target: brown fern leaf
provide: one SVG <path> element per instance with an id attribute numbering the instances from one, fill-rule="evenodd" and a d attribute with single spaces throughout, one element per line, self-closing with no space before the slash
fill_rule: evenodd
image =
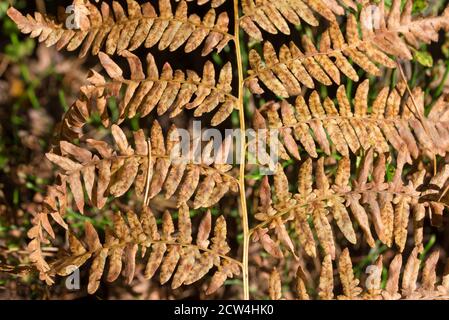
<path id="1" fill-rule="evenodd" d="M 339 258 L 338 270 L 339 270 L 340 279 L 343 289 L 344 295 L 338 297 L 338 299 L 342 299 L 355 300 L 359 297 L 362 292 L 362 288 L 359 287 L 359 280 L 355 279 L 352 267 L 352 264 L 348 249 L 346 247 L 341 254 Z"/>
<path id="2" fill-rule="evenodd" d="M 323 260 L 321 267 L 320 278 L 318 289 L 318 297 L 323 300 L 328 300 L 333 299 L 333 292 L 334 288 L 333 279 L 332 258 L 328 255 L 326 255 Z"/>
<path id="3" fill-rule="evenodd" d="M 45 281 L 47 285 L 52 285 L 55 281 L 47 274 L 51 269 L 50 265 L 46 261 L 43 254 L 42 249 L 42 244 L 49 242 L 44 235 L 44 229 L 52 230 L 50 232 L 54 234 L 53 230 L 50 225 L 48 219 L 48 215 L 45 213 L 38 213 L 32 221 L 33 227 L 29 229 L 28 236 L 31 240 L 28 244 L 27 249 L 29 253 L 29 257 L 30 261 L 39 273 L 39 278 L 41 281 Z"/>
<path id="4" fill-rule="evenodd" d="M 249 36 L 259 41 L 263 40 L 261 29 L 272 34 L 277 34 L 279 30 L 283 34 L 290 35 L 290 29 L 288 23 L 295 25 L 300 25 L 302 20 L 313 26 L 318 26 L 319 22 L 314 15 L 314 11 L 330 21 L 336 21 L 335 15 L 344 15 L 345 9 L 334 0 L 282 0 L 278 1 L 266 0 L 245 0 L 241 2 L 243 14 L 240 18 L 240 26 Z M 357 6 L 355 2 L 351 0 L 340 1 L 346 6 L 351 8 L 357 10 Z M 356 0 L 361 3 L 366 1 Z"/>
<path id="5" fill-rule="evenodd" d="M 145 199 L 152 199 L 164 189 L 166 199 L 171 198 L 177 191 L 177 200 L 179 205 L 191 199 L 194 208 L 209 207 L 217 202 L 230 190 L 236 190 L 237 182 L 228 172 L 232 167 L 224 163 L 215 155 L 211 155 L 211 148 L 204 148 L 198 159 L 189 156 L 195 154 L 196 146 L 190 147 L 189 155 L 181 154 L 182 146 L 176 127 L 172 126 L 165 139 L 159 124 L 156 120 L 151 129 L 151 138 L 146 139 L 143 130 L 133 132 L 135 148 L 130 145 L 124 132 L 116 124 L 111 127 L 112 136 L 116 144 L 115 148 L 102 141 L 87 139 L 85 147 L 76 146 L 66 141 L 60 141 L 60 154 L 51 153 L 47 154 L 48 159 L 62 169 L 62 174 L 73 195 L 78 211 L 83 212 L 85 204 L 84 193 L 88 196 L 89 200 L 95 207 L 102 208 L 105 204 L 108 196 L 118 198 L 128 191 L 133 184 L 138 197 L 145 195 Z M 220 150 L 227 147 L 223 143 Z"/>
<path id="6" fill-rule="evenodd" d="M 289 154 L 296 159 L 300 158 L 298 150 L 304 149 L 310 157 L 318 157 L 317 148 L 321 148 L 327 156 L 331 154 L 331 144 L 342 156 L 348 156 L 351 150 L 356 155 L 362 150 L 373 148 L 380 153 L 388 152 L 391 148 L 398 151 L 404 149 L 407 154 L 407 163 L 423 154 L 432 157 L 437 154 L 442 156 L 449 151 L 449 139 L 448 104 L 442 99 L 434 106 L 428 116 L 424 116 L 424 92 L 418 87 L 414 88 L 411 96 L 407 94 L 405 85 L 402 81 L 391 91 L 387 88 L 382 89 L 372 104 L 368 103 L 369 81 L 365 80 L 357 88 L 354 99 L 348 99 L 344 86 L 340 86 L 337 91 L 336 104 L 328 96 L 322 102 L 317 91 L 311 92 L 307 104 L 303 96 L 298 96 L 293 106 L 284 100 L 280 103 L 270 102 L 264 105 L 260 110 L 255 112 L 253 119 L 254 127 L 279 130 L 279 142 L 284 148 L 279 148 L 279 157 L 286 160 L 290 159 Z"/>
<path id="7" fill-rule="evenodd" d="M 240 263 L 226 255 L 230 250 L 226 240 L 226 223 L 223 216 L 218 217 L 216 221 L 213 235 L 210 239 L 211 223 L 210 211 L 204 214 L 195 244 L 192 238 L 192 224 L 187 204 L 182 204 L 179 210 L 178 221 L 178 230 L 177 234 L 170 214 L 167 210 L 163 216 L 161 229 L 156 222 L 156 218 L 149 208 L 144 208 L 139 216 L 130 210 L 125 216 L 118 212 L 114 217 L 114 230 L 106 230 L 106 241 L 102 244 L 94 227 L 88 221 L 86 225 L 85 246 L 71 233 L 69 237 L 70 255 L 55 261 L 52 265 L 58 275 L 65 276 L 73 271 L 73 267 L 80 268 L 88 259 L 93 259 L 90 269 L 88 291 L 91 295 L 97 290 L 105 270 L 106 261 L 110 262 L 106 279 L 110 282 L 115 281 L 122 271 L 129 284 L 134 279 L 136 256 L 139 247 L 142 253 L 142 258 L 149 252 L 146 264 L 145 279 L 151 279 L 159 268 L 160 283 L 164 284 L 172 278 L 171 288 L 175 289 L 183 285 L 189 285 L 203 278 L 213 267 L 217 268 L 216 274 L 225 275 L 223 280 L 219 283 L 212 281 L 208 289 L 209 294 L 222 286 L 227 277 L 232 277 L 240 273 Z"/>
<path id="8" fill-rule="evenodd" d="M 59 175 L 60 184 L 56 184 L 48 187 L 47 194 L 42 205 L 42 211 L 37 213 L 32 220 L 32 226 L 28 231 L 27 236 L 31 239 L 27 247 L 29 254 L 29 258 L 31 262 L 38 271 L 40 280 L 45 281 L 48 285 L 52 285 L 54 282 L 48 274 L 51 268 L 45 260 L 42 250 L 44 244 L 49 244 L 47 233 L 51 238 L 55 238 L 55 233 L 49 219 L 49 215 L 51 216 L 52 220 L 62 227 L 67 230 L 68 226 L 64 220 L 63 217 L 65 213 L 67 204 L 66 189 L 66 184 L 65 177 Z"/>
<path id="9" fill-rule="evenodd" d="M 291 41 L 288 47 L 284 43 L 277 54 L 272 44 L 268 41 L 264 42 L 263 51 L 263 59 L 254 48 L 249 52 L 249 59 L 251 68 L 248 72 L 249 77 L 245 81 L 250 90 L 256 95 L 265 92 L 259 85 L 259 80 L 271 91 L 280 97 L 298 96 L 301 92 L 301 84 L 309 88 L 314 88 L 314 80 L 324 85 L 340 84 L 341 78 L 340 72 L 353 81 L 359 81 L 359 77 L 348 59 L 368 73 L 377 76 L 382 75 L 378 65 L 390 68 L 395 68 L 396 64 L 388 55 L 403 59 L 412 60 L 410 46 L 417 47 L 424 42 L 438 41 L 438 31 L 442 29 L 449 30 L 449 8 L 446 9 L 442 16 L 426 18 L 416 20 L 411 18 L 411 10 L 413 1 L 408 0 L 402 13 L 399 13 L 401 0 L 395 0 L 387 18 L 383 13 L 383 0 L 381 4 L 380 28 L 373 25 L 371 14 L 372 7 L 367 7 L 362 10 L 360 23 L 358 24 L 354 15 L 349 14 L 346 25 L 346 40 L 337 23 L 331 23 L 329 27 L 321 36 L 318 50 L 311 39 L 305 35 L 301 39 L 304 52 Z M 362 31 L 362 37 L 360 39 L 358 29 L 359 25 Z"/>
<path id="10" fill-rule="evenodd" d="M 296 288 L 296 292 L 300 300 L 310 300 L 310 297 L 307 291 L 307 285 L 305 285 L 309 282 L 307 281 L 305 273 L 300 264 L 297 269 L 295 283 Z"/>
<path id="11" fill-rule="evenodd" d="M 276 268 L 274 268 L 270 275 L 269 286 L 269 296 L 271 300 L 280 300 L 282 296 L 281 287 L 281 280 L 280 275 Z"/>
<path id="12" fill-rule="evenodd" d="M 379 256 L 375 263 L 367 267 L 366 271 L 367 275 L 366 279 L 362 280 L 355 277 L 351 260 L 348 249 L 344 249 L 339 257 L 338 268 L 338 275 L 341 285 L 341 294 L 334 289 L 334 281 L 332 262 L 327 256 L 323 259 L 319 281 L 318 296 L 320 299 L 329 300 L 337 296 L 337 299 L 360 300 L 397 300 L 402 299 L 425 300 L 445 300 L 449 298 L 448 275 L 446 271 L 440 276 L 441 284 L 439 284 L 436 271 L 439 255 L 438 251 L 431 253 L 424 263 L 424 268 L 420 271 L 421 260 L 418 258 L 419 248 L 415 247 L 409 256 L 401 273 L 402 262 L 402 258 L 401 254 L 396 254 L 390 263 L 388 273 L 387 283 L 385 288 L 381 287 L 382 267 L 383 269 L 382 256 Z M 401 290 L 398 289 L 401 282 Z M 300 295 L 298 299 L 303 299 Z"/>
<path id="13" fill-rule="evenodd" d="M 433 41 L 438 41 L 438 34 L 439 30 L 443 29 L 447 31 L 449 28 L 449 8 L 446 8 L 441 16 L 416 19 L 412 18 L 413 0 L 407 0 L 401 12 L 401 0 L 394 0 L 388 13 L 385 12 L 384 0 L 379 3 L 379 20 L 371 18 L 372 9 L 364 8 L 361 12 L 360 20 L 362 21 L 361 28 L 363 41 L 371 38 L 372 43 L 379 47 L 379 49 L 389 54 L 408 60 L 412 59 L 412 55 L 409 46 L 419 48 L 420 42 L 429 43 Z M 399 36 L 400 35 L 404 36 L 405 41 Z M 379 33 L 374 29 L 379 28 Z"/>
<path id="14" fill-rule="evenodd" d="M 122 70 L 114 61 L 101 51 L 99 55 L 100 61 L 111 80 L 107 80 L 104 76 L 94 71 L 89 79 L 89 84 L 81 89 L 81 95 L 65 115 L 60 129 L 63 137 L 72 139 L 80 135 L 84 126 L 92 113 L 99 113 L 103 125 L 110 126 L 112 122 L 106 106 L 107 100 L 111 97 L 116 97 L 119 102 L 119 112 L 117 125 L 127 118 L 132 118 L 137 115 L 142 118 L 148 116 L 155 108 L 159 117 L 169 111 L 172 119 L 187 109 L 194 109 L 194 117 L 200 117 L 206 113 L 216 111 L 211 121 L 212 126 L 216 126 L 229 117 L 233 110 L 238 108 L 237 98 L 231 94 L 232 68 L 229 62 L 223 66 L 216 81 L 215 76 L 216 72 L 212 63 L 208 60 L 204 65 L 202 78 L 194 71 L 189 70 L 185 73 L 180 70 L 173 70 L 168 63 L 164 64 L 160 75 L 152 54 L 147 54 L 147 75 L 144 74 L 142 64 L 138 57 L 128 51 L 124 51 L 120 54 L 128 59 L 131 72 L 130 79 L 124 79 Z M 124 92 L 122 97 L 120 92 Z"/>
<path id="15" fill-rule="evenodd" d="M 404 153 L 400 153 L 395 163 L 390 163 L 396 167 L 395 175 L 391 181 L 385 181 L 387 160 L 383 153 L 374 158 L 374 152 L 371 148 L 363 159 L 356 178 L 351 182 L 351 164 L 349 158 L 342 158 L 338 163 L 333 183 L 325 176 L 324 158 L 320 158 L 315 164 L 315 173 L 313 173 L 314 165 L 310 157 L 301 165 L 297 182 L 298 193 L 292 195 L 289 191 L 289 182 L 280 163 L 277 168 L 274 177 L 274 192 L 272 196 L 270 188 L 263 188 L 260 196 L 261 200 L 255 216 L 261 223 L 254 228 L 254 239 L 260 242 L 266 251 L 275 257 L 282 258 L 279 242 L 294 254 L 295 248 L 286 226 L 293 225 L 300 244 L 306 254 L 312 257 L 316 256 L 316 238 L 324 253 L 333 259 L 335 258 L 335 236 L 330 219 L 334 221 L 341 233 L 352 245 L 359 241 L 352 222 L 356 222 L 364 236 L 365 241 L 372 247 L 376 244 L 372 228 L 380 241 L 390 247 L 395 243 L 400 251 L 404 249 L 407 236 L 409 221 L 413 219 L 415 228 L 415 244 L 422 247 L 422 231 L 425 212 L 429 210 L 429 217 L 442 216 L 444 205 L 441 199 L 442 190 L 449 177 L 448 165 L 429 181 L 424 170 L 410 176 L 403 182 L 402 176 L 405 159 Z M 279 241 L 272 240 L 269 231 L 274 229 Z M 429 192 L 435 192 L 434 197 L 428 198 Z M 267 204 L 266 199 L 274 198 L 273 202 Z M 264 177 L 264 184 L 268 184 L 268 177 Z M 412 211 L 420 213 L 412 215 Z"/>
<path id="16" fill-rule="evenodd" d="M 202 55 L 207 55 L 213 50 L 221 51 L 233 37 L 227 33 L 229 20 L 226 11 L 216 16 L 215 9 L 210 9 L 202 19 L 196 14 L 187 15 L 187 2 L 181 0 L 174 13 L 169 0 L 159 0 L 159 16 L 150 1 L 141 5 L 133 0 L 127 0 L 128 9 L 126 14 L 122 6 L 116 0 L 112 4 L 112 10 L 106 2 L 102 2 L 100 10 L 89 1 L 85 5 L 88 11 L 89 24 L 87 30 L 70 28 L 36 12 L 34 18 L 30 15 L 24 16 L 14 8 L 8 9 L 8 15 L 18 26 L 23 33 L 28 34 L 33 38 L 38 37 L 39 42 L 44 42 L 47 47 L 55 45 L 58 50 L 65 48 L 69 51 L 75 50 L 81 46 L 80 57 L 85 56 L 90 49 L 93 55 L 97 55 L 103 47 L 109 55 L 126 50 L 133 51 L 143 45 L 148 48 L 158 44 L 158 49 L 174 51 L 185 44 L 184 52 L 191 52 L 204 43 Z"/>
<path id="17" fill-rule="evenodd" d="M 63 218 L 70 202 L 69 189 L 71 190 L 78 210 L 82 213 L 85 206 L 85 193 L 90 203 L 99 208 L 104 206 L 108 197 L 120 197 L 134 184 L 136 193 L 144 198 L 144 204 L 164 190 L 167 199 L 177 193 L 178 207 L 190 199 L 194 208 L 211 207 L 230 191 L 236 191 L 238 181 L 227 173 L 232 167 L 225 163 L 229 151 L 227 141 L 220 145 L 216 154 L 211 155 L 211 148 L 204 148 L 197 158 L 192 157 L 197 147 L 189 148 L 187 156 L 180 153 L 182 147 L 175 126 L 170 129 L 165 140 L 160 126 L 156 120 L 151 131 L 151 138 L 146 141 L 143 129 L 134 133 L 135 149 L 130 145 L 123 131 L 117 126 L 112 126 L 112 135 L 115 141 L 116 147 L 109 146 L 107 142 L 88 139 L 83 147 L 77 146 L 65 141 L 60 142 L 58 154 L 49 152 L 46 157 L 62 169 L 63 173 L 59 175 L 59 183 L 48 188 L 47 196 L 44 198 L 42 211 L 38 213 L 32 221 L 33 225 L 27 234 L 31 240 L 28 246 L 31 261 L 39 272 L 41 279 L 51 284 L 52 280 L 48 275 L 50 268 L 42 253 L 42 246 L 49 243 L 47 235 L 55 239 L 55 233 L 48 217 L 64 228 L 69 229 Z M 213 283 L 217 283 L 229 276 L 233 269 L 233 265 L 226 265 Z M 208 241 L 203 239 L 203 244 Z M 203 228 L 207 228 L 206 222 Z"/>
<path id="18" fill-rule="evenodd" d="M 200 6 L 208 3 L 211 2 L 211 6 L 212 8 L 216 8 L 222 5 L 227 0 L 215 0 L 209 1 L 211 0 L 197 0 L 197 4 L 200 5 Z M 73 0 L 73 4 L 77 5 L 81 5 L 86 3 L 89 1 L 87 0 Z M 191 2 L 196 1 L 194 0 L 186 0 L 187 2 Z M 100 0 L 95 0 L 96 3 L 100 2 L 98 1 Z M 180 0 L 175 0 L 176 2 L 180 2 Z"/>

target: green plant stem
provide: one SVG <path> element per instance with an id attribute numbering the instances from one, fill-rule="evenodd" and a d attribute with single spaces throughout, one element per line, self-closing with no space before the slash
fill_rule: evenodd
<path id="1" fill-rule="evenodd" d="M 240 45 L 240 40 L 239 11 L 238 0 L 234 0 L 234 39 L 236 55 L 236 60 L 238 71 L 238 99 L 239 111 L 240 133 L 240 156 L 239 179 L 239 190 L 242 220 L 243 238 L 243 246 L 242 269 L 244 300 L 249 300 L 249 277 L 248 273 L 249 243 L 249 236 L 250 238 L 246 198 L 245 189 L 245 160 L 246 148 L 245 133 L 246 129 L 245 124 L 245 119 L 243 99 L 244 98 L 243 77 L 243 69 Z"/>

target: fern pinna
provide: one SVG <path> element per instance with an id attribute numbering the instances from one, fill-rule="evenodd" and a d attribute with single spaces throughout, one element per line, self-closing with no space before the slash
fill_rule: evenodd
<path id="1" fill-rule="evenodd" d="M 46 158 L 60 169 L 28 234 L 30 259 L 44 281 L 52 285 L 56 275 L 65 276 L 90 261 L 88 293 L 95 293 L 103 278 L 112 283 L 121 273 L 129 284 L 139 270 L 135 261 L 144 260 L 143 278 L 151 279 L 158 273 L 161 286 L 171 280 L 173 290 L 211 275 L 205 293 L 219 292 L 228 278 L 242 275 L 241 298 L 250 299 L 250 288 L 275 300 L 283 297 L 282 281 L 295 288 L 298 298 L 343 299 L 441 299 L 449 297 L 448 274 L 437 275 L 439 251 L 432 252 L 420 273 L 420 255 L 425 255 L 424 246 L 434 226 L 444 226 L 449 174 L 447 159 L 449 144 L 448 97 L 440 94 L 432 99 L 404 69 L 428 45 L 439 40 L 439 34 L 449 29 L 449 8 L 435 8 L 436 15 L 420 15 L 412 0 L 391 2 L 360 0 L 271 0 L 125 1 L 102 1 L 74 0 L 76 26 L 68 27 L 66 13 L 55 18 L 38 13 L 25 15 L 10 7 L 8 14 L 22 32 L 58 50 L 79 51 L 80 58 L 90 54 L 99 62 L 90 72 L 76 100 L 65 113 L 55 135 L 55 143 Z M 250 123 L 261 143 L 276 132 L 276 148 L 263 150 L 278 157 L 270 177 L 261 171 L 262 158 L 252 159 L 244 134 L 238 135 L 240 149 L 231 147 L 233 136 L 194 141 L 182 162 L 180 129 L 191 129 L 185 118 L 201 120 L 206 127 L 238 128 L 244 133 Z M 104 232 L 88 222 L 81 228 L 66 217 L 69 209 L 93 217 L 105 214 L 111 222 Z M 51 261 L 44 257 L 43 247 L 61 236 L 54 226 L 58 225 L 67 231 L 65 250 Z M 349 251 L 366 256 L 377 273 L 368 275 L 355 274 Z M 197 69 L 171 66 L 176 56 L 197 61 Z M 383 255 L 390 261 L 387 280 L 381 282 Z M 264 288 L 257 279 L 260 268 L 269 278 Z M 337 260 L 339 279 L 334 279 L 333 262 Z M 410 254 L 402 272 L 402 254 Z M 223 161 L 235 157 L 239 163 Z"/>

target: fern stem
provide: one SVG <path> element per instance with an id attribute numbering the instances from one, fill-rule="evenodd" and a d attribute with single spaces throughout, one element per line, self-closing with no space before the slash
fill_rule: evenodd
<path id="1" fill-rule="evenodd" d="M 192 248 L 196 249 L 200 251 L 206 252 L 238 265 L 242 269 L 242 263 L 235 259 L 208 248 L 191 243 L 184 243 L 175 241 L 159 240 L 146 240 L 144 241 L 135 242 L 131 241 L 126 241 L 123 243 L 116 244 L 109 246 L 104 245 L 104 248 L 111 250 L 119 248 L 123 248 L 125 245 L 132 244 L 136 244 L 142 247 L 149 248 L 156 244 L 164 244 L 170 246 L 178 246 L 188 248 Z M 95 254 L 97 251 L 89 251 L 91 254 Z M 78 257 L 83 255 L 77 255 L 72 257 Z"/>
<path id="2" fill-rule="evenodd" d="M 416 114 L 414 112 L 406 103 L 406 105 L 409 109 L 412 114 L 414 114 L 416 118 L 420 120 L 425 130 L 427 127 L 424 122 L 424 115 L 419 112 L 419 107 L 418 109 L 417 103 L 413 94 L 408 84 L 408 80 L 406 76 L 398 59 L 396 59 L 397 69 L 398 70 L 401 77 L 404 82 L 409 95 L 410 95 L 411 100 L 415 110 Z M 427 131 L 426 129 L 426 133 L 429 134 Z"/>
<path id="3" fill-rule="evenodd" d="M 239 112 L 240 134 L 240 157 L 239 180 L 239 190 L 242 220 L 243 238 L 243 256 L 242 260 L 243 266 L 242 270 L 243 282 L 244 300 L 249 300 L 249 279 L 248 270 L 249 262 L 248 264 L 249 252 L 249 239 L 250 235 L 249 230 L 248 216 L 245 191 L 245 157 L 246 151 L 245 130 L 246 132 L 243 98 L 244 91 L 243 84 L 243 67 L 240 46 L 240 36 L 239 11 L 238 0 L 234 0 L 234 39 L 236 55 L 236 60 L 238 71 L 238 98 Z"/>
<path id="4" fill-rule="evenodd" d="M 184 80 L 177 80 L 173 79 L 169 80 L 161 80 L 161 78 L 151 77 L 147 77 L 147 78 L 140 80 L 122 79 L 118 80 L 113 78 L 112 82 L 98 85 L 95 85 L 96 88 L 103 88 L 107 89 L 111 84 L 115 84 L 119 83 L 127 85 L 133 84 L 154 83 L 163 82 L 177 84 L 181 85 L 186 84 L 197 86 L 201 85 L 204 88 L 212 91 L 224 96 L 228 97 L 229 99 L 236 100 L 236 98 L 231 94 L 222 89 L 217 88 L 217 85 L 209 85 L 205 84 L 200 81 Z"/>

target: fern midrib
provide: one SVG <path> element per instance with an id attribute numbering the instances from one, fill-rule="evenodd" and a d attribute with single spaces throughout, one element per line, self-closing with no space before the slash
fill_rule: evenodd
<path id="1" fill-rule="evenodd" d="M 156 79 L 148 78 L 140 80 L 126 79 L 121 79 L 119 80 L 115 79 L 110 83 L 103 84 L 95 85 L 95 88 L 106 88 L 111 85 L 111 83 L 123 83 L 127 85 L 131 83 L 143 83 L 152 82 L 156 83 L 165 82 L 169 83 L 190 84 L 196 86 L 200 86 L 209 90 L 217 92 L 221 95 L 223 95 L 228 98 L 237 103 L 238 98 L 231 94 L 221 89 L 219 89 L 215 86 L 211 86 L 196 82 L 187 80 L 173 80 L 175 79 L 167 80 L 162 79 L 158 78 Z M 62 124 L 60 131 L 60 136 L 62 135 L 62 131 L 64 127 L 65 121 L 64 121 L 73 109 L 76 108 L 76 104 L 74 102 L 65 113 L 61 122 Z"/>
<path id="2" fill-rule="evenodd" d="M 147 78 L 142 80 L 124 79 L 119 80 L 115 79 L 111 83 L 124 83 L 128 85 L 131 83 L 146 83 L 150 82 L 157 83 L 163 82 L 172 83 L 185 84 L 189 84 L 193 85 L 197 87 L 202 87 L 208 89 L 208 90 L 217 92 L 221 95 L 227 96 L 234 101 L 237 101 L 238 99 L 230 93 L 218 88 L 215 86 L 207 85 L 200 82 L 197 82 L 186 80 L 164 79 L 158 78 Z M 109 84 L 102 84 L 100 85 L 95 85 L 96 88 L 107 88 Z"/>
<path id="3" fill-rule="evenodd" d="M 343 200 L 343 203 L 346 202 L 346 196 L 354 195 L 381 194 L 388 194 L 386 195 L 409 197 L 413 200 L 418 200 L 421 196 L 411 193 L 394 191 L 386 190 L 367 190 L 363 191 L 351 190 L 351 191 L 339 193 L 330 194 L 310 200 L 305 199 L 301 202 L 286 208 L 279 211 L 268 219 L 260 223 L 254 227 L 250 229 L 250 234 L 254 233 L 258 229 L 262 228 L 269 224 L 274 220 L 285 215 L 290 213 L 291 211 L 301 207 L 309 207 L 321 202 L 326 202 L 333 199 L 339 200 Z M 443 203 L 444 206 L 449 207 L 449 205 L 446 205 Z M 297 200 L 292 197 L 291 200 Z M 309 217 L 311 214 L 308 214 Z"/>
<path id="4" fill-rule="evenodd" d="M 342 121 L 348 121 L 350 124 L 352 120 L 357 121 L 370 122 L 375 124 L 384 123 L 396 124 L 399 123 L 407 123 L 412 120 L 418 120 L 418 121 L 422 120 L 415 117 L 413 118 L 405 118 L 400 116 L 394 117 L 384 118 L 376 117 L 378 118 L 371 117 L 368 114 L 367 117 L 349 116 L 333 116 L 319 117 L 315 117 L 308 119 L 302 119 L 291 125 L 284 125 L 279 129 L 286 128 L 295 128 L 303 124 L 308 124 L 317 120 L 322 121 L 329 121 L 333 120 L 337 121 L 341 120 Z M 443 124 L 449 127 L 449 121 L 444 121 L 437 119 L 422 118 L 428 123 Z"/>
<path id="5" fill-rule="evenodd" d="M 153 245 L 158 244 L 164 244 L 168 246 L 176 246 L 194 248 L 204 252 L 207 252 L 221 258 L 237 264 L 241 269 L 243 264 L 239 261 L 223 254 L 221 254 L 211 249 L 202 247 L 195 244 L 189 243 L 183 243 L 175 241 L 159 240 L 132 241 L 135 239 L 130 239 L 129 241 L 125 241 L 120 244 L 116 244 L 111 246 L 107 246 L 106 244 L 102 245 L 102 248 L 95 251 L 86 251 L 85 253 L 73 256 L 71 257 L 80 257 L 88 253 L 92 255 L 96 254 L 96 253 L 105 248 L 111 250 L 119 248 L 123 248 L 130 244 L 136 244 L 142 247 L 149 248 Z"/>
<path id="6" fill-rule="evenodd" d="M 179 22 L 185 24 L 189 24 L 193 26 L 197 29 L 201 29 L 199 28 L 210 30 L 210 31 L 222 34 L 232 40 L 234 39 L 232 35 L 228 33 L 216 28 L 216 26 L 212 27 L 208 27 L 203 24 L 194 23 L 188 19 L 181 19 L 174 17 L 157 17 L 153 18 L 142 16 L 143 17 L 129 18 L 118 22 L 111 20 L 104 21 L 99 25 L 91 26 L 87 31 L 80 30 L 76 30 L 76 32 L 84 32 L 88 33 L 95 32 L 106 29 L 105 34 L 108 35 L 114 26 L 119 26 L 122 28 L 128 23 L 137 21 L 139 23 L 142 21 L 149 20 L 158 21 L 174 21 Z M 53 21 L 49 21 L 54 24 L 51 27 L 47 24 L 41 24 L 36 21 L 35 25 L 36 25 L 40 28 L 48 28 L 52 30 L 58 29 L 65 30 L 71 30 L 64 27 L 63 24 L 57 24 Z"/>
<path id="7" fill-rule="evenodd" d="M 66 175 L 69 176 L 80 173 L 84 167 L 95 166 L 100 163 L 104 161 L 124 160 L 132 158 L 147 158 L 149 154 L 145 155 L 134 154 L 130 155 L 123 155 L 113 156 L 109 158 L 104 158 L 97 160 L 92 160 L 81 164 L 82 166 L 78 169 L 74 170 L 66 171 Z M 219 169 L 203 164 L 188 163 L 186 167 L 194 167 L 198 166 L 207 170 L 211 170 L 216 172 L 222 176 L 225 176 L 237 183 L 237 179 L 231 175 L 221 171 Z M 170 156 L 156 156 L 155 154 L 154 159 L 170 159 Z"/>
<path id="8" fill-rule="evenodd" d="M 249 76 L 245 77 L 245 81 L 258 77 L 261 73 L 267 70 L 272 70 L 278 66 L 282 64 L 289 66 L 295 61 L 300 61 L 302 65 L 302 61 L 319 56 L 328 56 L 332 57 L 334 55 L 338 53 L 345 53 L 346 50 L 356 49 L 360 46 L 365 45 L 368 43 L 372 44 L 371 41 L 363 40 L 351 45 L 346 44 L 342 46 L 342 48 L 325 51 L 322 52 L 318 51 L 313 52 L 303 53 L 299 55 L 292 55 L 292 57 L 281 61 L 275 63 L 267 65 L 257 70 L 252 69 L 248 71 Z M 374 38 L 372 41 L 374 42 Z M 319 63 L 318 61 L 315 62 Z"/>

